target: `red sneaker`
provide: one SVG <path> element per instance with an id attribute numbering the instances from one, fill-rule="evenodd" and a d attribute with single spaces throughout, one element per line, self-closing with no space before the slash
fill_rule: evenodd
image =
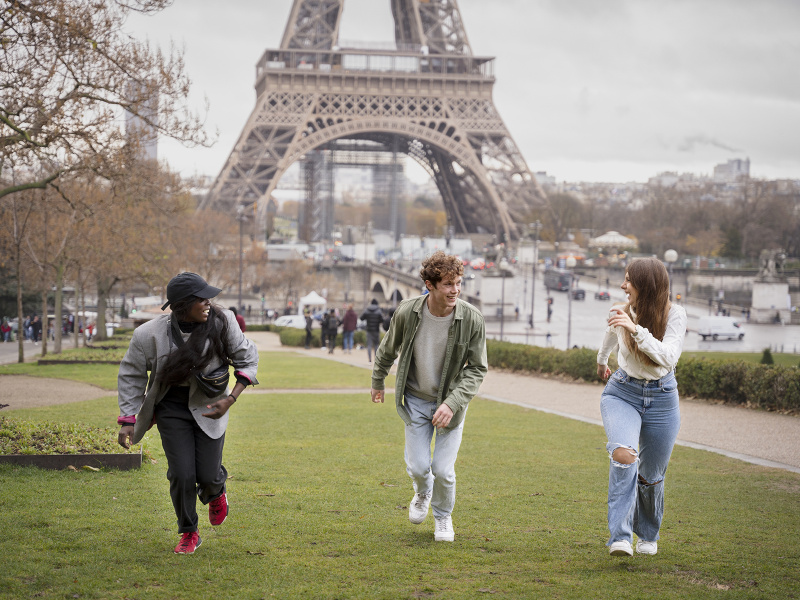
<path id="1" fill-rule="evenodd" d="M 217 526 L 222 524 L 227 518 L 229 510 L 226 493 L 224 493 L 209 503 L 209 519 L 212 526 Z"/>
<path id="2" fill-rule="evenodd" d="M 175 553 L 180 554 L 193 554 L 197 548 L 201 545 L 202 541 L 197 531 L 192 532 L 186 532 L 182 534 L 180 541 L 174 550 Z"/>

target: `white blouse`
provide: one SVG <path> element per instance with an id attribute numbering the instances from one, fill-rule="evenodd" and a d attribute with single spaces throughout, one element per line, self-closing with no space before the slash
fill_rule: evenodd
<path id="1" fill-rule="evenodd" d="M 645 328 L 640 325 L 636 325 L 636 333 L 632 334 L 621 326 L 615 327 L 608 326 L 600 349 L 597 356 L 597 364 L 607 366 L 609 355 L 618 348 L 618 364 L 631 378 L 652 380 L 659 379 L 671 371 L 677 364 L 681 353 L 687 327 L 687 316 L 684 308 L 672 303 L 669 314 L 663 341 L 658 340 Z M 632 335 L 640 350 L 652 359 L 656 364 L 643 364 L 630 351 L 624 341 L 625 335 Z"/>

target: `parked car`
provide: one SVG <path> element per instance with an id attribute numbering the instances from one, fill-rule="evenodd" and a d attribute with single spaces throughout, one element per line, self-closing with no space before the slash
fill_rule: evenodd
<path id="1" fill-rule="evenodd" d="M 596 292 L 595 295 L 595 299 L 600 300 L 610 300 L 611 298 L 610 293 L 607 291 L 603 291 L 601 292 Z"/>
<path id="2" fill-rule="evenodd" d="M 276 319 L 274 324 L 277 326 L 290 327 L 301 329 L 305 329 L 306 323 L 304 315 L 294 315 L 285 315 L 281 316 Z"/>
<path id="3" fill-rule="evenodd" d="M 575 288 L 571 290 L 572 295 L 572 299 L 577 300 L 585 300 L 586 294 L 585 290 L 579 288 Z"/>
<path id="4" fill-rule="evenodd" d="M 740 323 L 732 317 L 722 316 L 709 316 L 700 318 L 697 329 L 697 333 L 705 340 L 710 337 L 714 340 L 721 338 L 742 340 L 745 335 Z"/>

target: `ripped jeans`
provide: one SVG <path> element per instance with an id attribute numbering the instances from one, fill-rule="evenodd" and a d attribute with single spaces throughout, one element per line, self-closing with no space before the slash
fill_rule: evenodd
<path id="1" fill-rule="evenodd" d="M 601 397 L 601 414 L 608 441 L 606 448 L 610 457 L 608 501 L 608 525 L 610 537 L 607 545 L 620 540 L 632 541 L 633 532 L 642 540 L 658 541 L 664 506 L 664 480 L 669 460 L 680 426 L 680 414 L 677 382 L 673 371 L 658 380 L 650 381 L 630 378 L 624 370 L 618 369 L 609 379 Z M 629 465 L 611 456 L 620 448 L 629 450 L 629 456 L 635 460 Z"/>

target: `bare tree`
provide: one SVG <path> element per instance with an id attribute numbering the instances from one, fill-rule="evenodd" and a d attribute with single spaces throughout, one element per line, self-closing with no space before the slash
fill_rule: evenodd
<path id="1" fill-rule="evenodd" d="M 0 198 L 26 189 L 57 186 L 59 178 L 69 171 L 89 169 L 112 176 L 117 165 L 109 161 L 112 151 L 129 142 L 122 127 L 122 111 L 128 111 L 158 133 L 191 144 L 203 144 L 207 141 L 199 118 L 187 108 L 189 80 L 185 73 L 182 54 L 173 48 L 167 55 L 125 34 L 122 26 L 131 11 L 154 13 L 169 5 L 168 0 L 28 0 L 7 0 L 0 11 L 0 90 Z M 27 175 L 24 181 L 10 181 L 4 171 L 10 168 Z M 152 111 L 153 98 L 158 98 L 158 111 Z"/>

